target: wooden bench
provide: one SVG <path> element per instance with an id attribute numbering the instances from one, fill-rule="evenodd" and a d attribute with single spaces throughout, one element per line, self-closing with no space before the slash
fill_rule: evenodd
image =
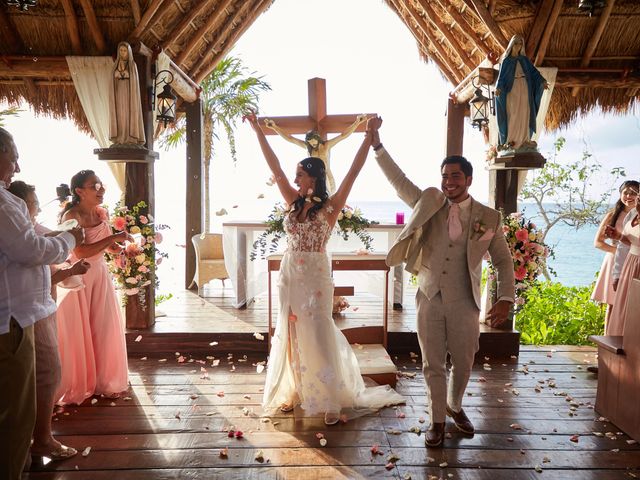
<path id="1" fill-rule="evenodd" d="M 634 279 L 631 284 L 627 299 L 627 316 L 622 336 L 589 336 L 590 340 L 598 345 L 598 384 L 595 410 L 607 418 L 621 430 L 634 439 L 640 441 L 640 378 L 640 321 L 640 280 Z"/>
<path id="2" fill-rule="evenodd" d="M 386 350 L 387 346 L 389 288 L 389 277 L 390 267 L 385 264 L 386 254 L 376 254 L 360 255 L 352 253 L 331 254 L 331 265 L 332 271 L 384 271 L 383 320 L 381 327 L 373 326 L 345 329 L 343 332 L 351 345 L 359 364 L 362 375 L 370 378 L 379 384 L 388 384 L 395 388 L 397 379 L 396 375 L 397 369 Z M 272 320 L 272 284 L 271 275 L 273 271 L 279 271 L 282 254 L 272 254 L 267 257 L 268 269 L 268 338 L 270 346 L 270 338 L 273 333 Z M 336 287 L 335 295 L 353 294 L 353 289 L 349 287 Z M 349 292 L 340 289 L 350 289 Z"/>

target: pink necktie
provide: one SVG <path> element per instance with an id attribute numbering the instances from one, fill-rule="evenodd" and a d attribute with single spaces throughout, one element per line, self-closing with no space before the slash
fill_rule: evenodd
<path id="1" fill-rule="evenodd" d="M 449 213 L 447 221 L 448 227 L 448 231 L 450 240 L 454 241 L 459 238 L 462 233 L 462 225 L 460 219 L 460 206 L 456 203 L 452 203 L 449 209 Z"/>

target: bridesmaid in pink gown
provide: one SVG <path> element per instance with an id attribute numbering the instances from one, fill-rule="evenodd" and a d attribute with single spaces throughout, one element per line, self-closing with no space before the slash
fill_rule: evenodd
<path id="1" fill-rule="evenodd" d="M 605 323 L 605 328 L 609 320 L 612 310 L 616 294 L 613 288 L 613 282 L 612 273 L 617 240 L 611 239 L 611 243 L 607 243 L 605 234 L 605 230 L 607 226 L 615 227 L 616 232 L 621 233 L 623 228 L 624 219 L 629 211 L 634 208 L 640 185 L 637 181 L 630 180 L 625 182 L 619 187 L 620 197 L 613 209 L 608 212 L 603 219 L 596 234 L 594 241 L 594 247 L 606 252 L 591 298 L 601 303 L 607 304 L 607 311 Z"/>
<path id="2" fill-rule="evenodd" d="M 624 262 L 616 290 L 616 297 L 612 312 L 606 333 L 608 335 L 623 335 L 626 316 L 627 318 L 627 299 L 632 279 L 640 279 L 640 198 L 636 198 L 635 215 L 632 215 L 632 219 L 627 221 L 621 235 L 609 228 L 606 232 L 613 238 L 617 238 L 622 242 L 630 246 L 629 252 Z"/>
<path id="3" fill-rule="evenodd" d="M 59 347 L 62 367 L 62 378 L 57 397 L 60 404 L 79 404 L 92 395 L 103 395 L 116 399 L 128 386 L 128 365 L 123 322 L 120 308 L 111 276 L 104 258 L 104 251 L 118 252 L 122 247 L 115 242 L 123 242 L 129 237 L 125 231 L 113 235 L 107 220 L 107 213 L 101 206 L 105 190 L 99 178 L 90 170 L 82 170 L 71 179 L 72 199 L 62 213 L 62 220 L 76 219 L 84 229 L 85 243 L 74 248 L 71 260 L 84 259 L 92 265 L 83 279 L 84 287 L 74 291 L 59 289 L 57 318 Z"/>

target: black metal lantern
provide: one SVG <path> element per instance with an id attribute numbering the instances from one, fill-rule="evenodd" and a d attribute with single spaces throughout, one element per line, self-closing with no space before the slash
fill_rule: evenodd
<path id="1" fill-rule="evenodd" d="M 473 98 L 471 98 L 469 102 L 470 108 L 470 117 L 472 126 L 476 127 L 480 130 L 489 123 L 489 113 L 492 109 L 491 103 L 492 99 L 487 97 L 483 94 L 482 90 L 479 86 L 475 91 Z"/>
<path id="2" fill-rule="evenodd" d="M 155 110 L 156 88 L 164 82 L 164 86 L 162 92 L 157 95 L 157 111 L 156 120 L 163 122 L 164 128 L 169 123 L 175 121 L 175 111 L 177 98 L 174 94 L 170 86 L 173 80 L 173 74 L 168 70 L 162 70 L 156 75 L 155 79 L 157 80 L 161 74 L 166 73 L 167 75 L 162 77 L 160 80 L 155 82 L 153 95 L 154 105 L 154 112 Z M 170 75 L 170 80 L 165 79 Z"/>
<path id="3" fill-rule="evenodd" d="M 22 11 L 27 11 L 29 7 L 35 7 L 37 3 L 37 0 L 7 0 L 7 5 L 10 6 L 15 6 L 21 10 Z"/>

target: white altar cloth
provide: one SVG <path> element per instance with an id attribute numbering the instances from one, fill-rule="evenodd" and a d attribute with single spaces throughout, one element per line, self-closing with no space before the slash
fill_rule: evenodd
<path id="1" fill-rule="evenodd" d="M 250 257 L 253 243 L 261 233 L 265 231 L 267 225 L 263 222 L 243 222 L 239 221 L 223 223 L 223 245 L 226 268 L 233 286 L 234 294 L 234 307 L 240 308 L 251 302 L 255 296 L 267 290 L 267 260 L 259 257 L 251 262 Z M 365 291 L 382 295 L 382 290 L 380 278 L 370 272 L 335 272 L 334 279 L 336 285 L 353 285 L 357 291 Z M 404 226 L 393 224 L 375 224 L 366 229 L 373 237 L 373 251 L 388 251 Z M 333 234 L 327 246 L 328 253 L 353 252 L 363 249 L 362 242 L 354 235 L 350 233 L 348 241 L 343 240 L 339 235 Z M 393 269 L 393 304 L 402 304 L 403 286 L 404 277 L 402 265 Z M 282 252 L 287 244 L 284 236 L 280 241 L 278 252 Z"/>

